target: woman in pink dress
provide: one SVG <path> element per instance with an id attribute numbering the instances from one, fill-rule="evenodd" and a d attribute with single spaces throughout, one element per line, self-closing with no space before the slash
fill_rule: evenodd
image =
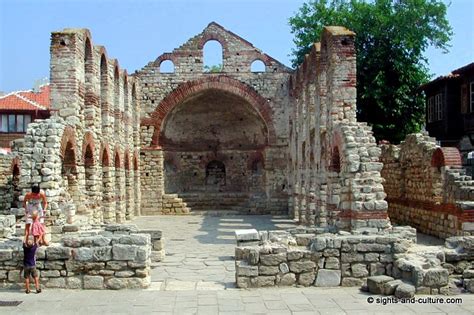
<path id="1" fill-rule="evenodd" d="M 33 235 L 34 239 L 34 243 L 38 245 L 39 246 L 43 245 L 47 245 L 47 244 L 44 239 L 45 231 L 45 229 L 43 225 L 40 221 L 40 217 L 38 211 L 34 210 L 32 214 L 32 218 L 33 222 L 31 226 L 31 234 Z"/>

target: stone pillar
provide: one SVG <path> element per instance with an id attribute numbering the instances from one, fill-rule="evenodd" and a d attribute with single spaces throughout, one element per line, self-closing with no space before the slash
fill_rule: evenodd
<path id="1" fill-rule="evenodd" d="M 115 185 L 114 174 L 115 176 L 114 168 L 107 165 L 102 166 L 102 215 L 104 223 L 109 224 L 115 222 Z"/>
<path id="2" fill-rule="evenodd" d="M 154 148 L 148 148 L 142 149 L 142 153 L 140 156 L 140 162 L 141 170 L 140 168 L 141 191 L 141 205 L 142 215 L 155 215 L 161 213 L 162 201 L 162 197 L 164 193 L 163 160 L 163 152 L 161 148 L 156 147 Z"/>

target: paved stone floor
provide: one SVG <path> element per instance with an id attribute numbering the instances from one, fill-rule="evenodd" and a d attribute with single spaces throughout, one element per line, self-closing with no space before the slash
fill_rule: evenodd
<path id="1" fill-rule="evenodd" d="M 279 229 L 294 226 L 292 221 L 282 217 L 260 216 L 194 216 L 183 216 L 140 217 L 133 222 L 142 227 L 161 229 L 165 235 L 167 256 L 163 262 L 155 264 L 152 273 L 152 286 L 145 290 L 98 291 L 90 290 L 68 290 L 46 289 L 40 294 L 26 294 L 22 291 L 0 290 L 0 305 L 5 301 L 22 301 L 18 306 L 10 307 L 0 306 L 0 314 L 151 314 L 328 314 L 332 315 L 343 314 L 474 314 L 474 294 L 467 294 L 456 296 L 462 299 L 462 303 L 452 304 L 396 304 L 368 303 L 367 298 L 378 298 L 362 292 L 355 288 L 297 288 L 267 288 L 244 290 L 233 288 L 234 276 L 233 256 L 235 243 L 234 230 L 251 228 L 264 229 Z"/>
<path id="2" fill-rule="evenodd" d="M 395 314 L 399 315 L 412 314 L 454 314 L 459 315 L 474 314 L 474 295 L 458 295 L 463 301 L 457 304 L 389 304 L 385 305 L 366 302 L 369 297 L 378 298 L 361 292 L 356 288 L 275 288 L 246 290 L 232 289 L 224 290 L 176 291 L 132 290 L 113 291 L 73 290 L 46 290 L 40 294 L 27 294 L 11 291 L 0 291 L 0 301 L 24 301 L 17 307 L 0 307 L 0 314 L 88 314 L 184 314 L 269 314 L 273 315 L 284 314 L 328 314 L 332 315 L 347 314 Z"/>
<path id="3" fill-rule="evenodd" d="M 224 216 L 198 215 L 188 216 L 156 216 L 140 217 L 132 222 L 142 228 L 155 228 L 163 231 L 166 256 L 162 262 L 152 264 L 152 288 L 159 290 L 208 290 L 234 288 L 235 282 L 234 248 L 236 244 L 234 231 L 238 229 L 247 229 L 254 228 L 258 230 L 271 230 L 284 229 L 295 226 L 294 222 L 284 217 L 274 216 L 228 215 Z"/>

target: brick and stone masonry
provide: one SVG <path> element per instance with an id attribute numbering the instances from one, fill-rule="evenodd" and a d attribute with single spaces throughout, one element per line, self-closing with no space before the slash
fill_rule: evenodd
<path id="1" fill-rule="evenodd" d="M 474 234 L 474 182 L 471 177 L 466 175 L 464 170 L 461 166 L 461 157 L 457 148 L 437 146 L 435 139 L 422 134 L 411 134 L 399 145 L 384 144 L 380 146 L 382 150 L 381 161 L 383 165 L 382 174 L 389 204 L 388 212 L 392 223 L 415 226 L 418 231 L 442 238 Z"/>
<path id="2" fill-rule="evenodd" d="M 389 227 L 386 197 L 380 174 L 383 165 L 379 161 L 380 150 L 377 146 L 370 127 L 356 120 L 356 60 L 354 42 L 354 33 L 342 27 L 326 27 L 323 32 L 321 42 L 314 45 L 304 61 L 290 78 L 289 85 L 291 97 L 289 155 L 287 173 L 290 194 L 289 213 L 303 224 L 314 225 L 331 230 L 349 230 L 363 228 L 368 228 L 375 231 Z"/>

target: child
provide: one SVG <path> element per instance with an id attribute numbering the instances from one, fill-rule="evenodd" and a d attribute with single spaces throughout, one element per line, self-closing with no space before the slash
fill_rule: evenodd
<path id="1" fill-rule="evenodd" d="M 28 239 L 26 244 L 23 244 L 24 258 L 23 263 L 25 283 L 25 293 L 28 294 L 30 293 L 30 275 L 34 278 L 35 287 L 37 293 L 41 293 L 41 290 L 39 282 L 39 277 L 38 272 L 36 268 L 36 251 L 39 246 L 30 239 Z"/>
<path id="2" fill-rule="evenodd" d="M 31 215 L 33 222 L 31 228 L 31 234 L 33 235 L 34 239 L 34 243 L 39 246 L 44 245 L 48 246 L 48 244 L 45 240 L 45 229 L 43 225 L 40 221 L 40 217 L 38 211 L 34 210 Z"/>

